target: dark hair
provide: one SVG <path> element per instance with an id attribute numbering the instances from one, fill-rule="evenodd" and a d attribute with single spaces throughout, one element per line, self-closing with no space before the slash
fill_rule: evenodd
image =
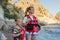
<path id="1" fill-rule="evenodd" d="M 22 19 L 20 18 L 15 18 L 15 23 L 18 19 Z"/>
<path id="2" fill-rule="evenodd" d="M 31 8 L 35 8 L 32 6 L 30 6 L 26 8 L 25 15 L 27 15 L 27 13 L 30 9 L 31 11 Z"/>

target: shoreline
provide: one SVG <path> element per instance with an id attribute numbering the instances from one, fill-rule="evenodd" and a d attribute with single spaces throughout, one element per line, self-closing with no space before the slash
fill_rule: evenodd
<path id="1" fill-rule="evenodd" d="M 51 27 L 53 25 L 60 25 L 60 24 L 48 24 L 40 27 Z"/>

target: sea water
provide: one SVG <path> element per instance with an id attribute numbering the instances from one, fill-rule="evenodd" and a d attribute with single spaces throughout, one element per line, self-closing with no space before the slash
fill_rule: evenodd
<path id="1" fill-rule="evenodd" d="M 53 26 L 41 27 L 41 29 L 38 33 L 37 38 L 37 40 L 60 40 L 60 25 L 51 25 Z"/>

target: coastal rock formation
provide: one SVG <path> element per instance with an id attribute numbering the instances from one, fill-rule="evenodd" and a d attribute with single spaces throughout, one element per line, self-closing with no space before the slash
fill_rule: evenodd
<path id="1" fill-rule="evenodd" d="M 60 24 L 60 10 L 56 15 L 55 17 L 58 21 Z"/>
<path id="2" fill-rule="evenodd" d="M 18 8 L 22 8 L 24 11 L 25 13 L 26 8 L 29 6 L 34 6 L 35 10 L 35 14 L 34 14 L 38 19 L 38 20 L 46 22 L 47 24 L 51 24 L 58 23 L 56 19 L 50 14 L 52 13 L 49 13 L 49 12 L 42 4 L 37 1 L 39 0 L 18 0 L 16 1 L 10 0 L 7 1 L 13 5 Z"/>

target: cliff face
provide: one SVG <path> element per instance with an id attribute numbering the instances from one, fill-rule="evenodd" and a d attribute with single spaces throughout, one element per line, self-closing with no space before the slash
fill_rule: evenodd
<path id="1" fill-rule="evenodd" d="M 55 17 L 59 22 L 60 24 L 60 10 L 56 15 Z"/>
<path id="2" fill-rule="evenodd" d="M 39 19 L 37 20 L 44 21 L 49 24 L 53 23 L 57 23 L 57 20 L 54 18 L 53 17 L 45 7 L 38 2 L 38 0 L 19 0 L 18 2 L 14 3 L 13 0 L 11 0 L 7 1 L 16 7 L 18 8 L 22 8 L 25 12 L 26 8 L 26 7 L 30 6 L 34 6 L 35 10 L 35 14 L 34 15 Z"/>

